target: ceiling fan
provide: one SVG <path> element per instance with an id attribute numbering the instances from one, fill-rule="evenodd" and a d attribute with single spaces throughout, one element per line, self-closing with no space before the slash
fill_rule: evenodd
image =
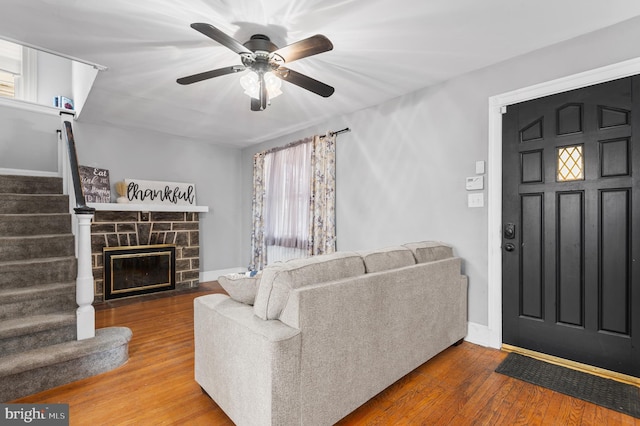
<path id="1" fill-rule="evenodd" d="M 251 111 L 263 111 L 269 103 L 270 98 L 277 96 L 280 82 L 278 79 L 286 81 L 324 97 L 329 97 L 335 92 L 333 87 L 283 66 L 284 64 L 307 57 L 332 50 L 333 46 L 330 40 L 322 35 L 315 35 L 280 48 L 270 41 L 269 37 L 261 34 L 256 34 L 243 44 L 211 25 L 204 23 L 192 23 L 191 27 L 210 38 L 240 55 L 242 64 L 208 71 L 177 79 L 177 83 L 186 85 L 212 78 L 248 70 L 254 72 L 240 80 L 247 92 L 251 97 Z M 276 93 L 270 93 L 272 84 Z"/>

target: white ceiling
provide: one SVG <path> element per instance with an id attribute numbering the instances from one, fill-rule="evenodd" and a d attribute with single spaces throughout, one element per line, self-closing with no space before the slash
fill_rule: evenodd
<path id="1" fill-rule="evenodd" d="M 80 117 L 80 121 L 151 130 L 209 142 L 243 147 L 293 132 L 336 116 L 359 110 L 491 64 L 626 20 L 640 14 L 640 1 L 633 0 L 289 0 L 1 0 L 0 37 L 19 41 L 109 67 L 100 73 Z M 189 27 L 192 22 L 208 22 L 243 43 L 254 33 L 266 34 L 280 47 L 316 34 L 323 34 L 333 42 L 335 50 L 287 64 L 290 68 L 335 87 L 335 95 L 324 98 L 285 82 L 282 96 L 275 98 L 265 112 L 253 112 L 238 82 L 242 74 L 233 74 L 185 86 L 176 84 L 176 78 L 241 63 L 238 55 Z"/>

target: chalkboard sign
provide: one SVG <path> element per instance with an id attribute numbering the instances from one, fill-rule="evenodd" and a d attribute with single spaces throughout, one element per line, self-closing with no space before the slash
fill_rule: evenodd
<path id="1" fill-rule="evenodd" d="M 85 202 L 96 203 L 111 203 L 111 196 L 109 176 L 108 170 L 85 166 L 79 166 L 82 189 L 85 197 Z"/>

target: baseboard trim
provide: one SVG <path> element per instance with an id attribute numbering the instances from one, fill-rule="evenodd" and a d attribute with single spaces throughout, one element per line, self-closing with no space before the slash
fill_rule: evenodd
<path id="1" fill-rule="evenodd" d="M 605 378 L 640 387 L 640 378 L 627 375 L 620 373 L 589 365 L 538 352 L 506 344 L 502 344 L 501 351 L 516 353 L 564 367 L 594 375 Z"/>
<path id="2" fill-rule="evenodd" d="M 18 169 L 0 168 L 0 174 L 4 175 L 25 176 L 48 177 L 61 177 L 61 174 L 57 172 L 43 171 L 32 170 L 22 169 Z"/>
<path id="3" fill-rule="evenodd" d="M 493 338 L 493 334 L 488 326 L 472 322 L 468 322 L 468 328 L 467 335 L 464 340 L 472 343 L 486 347 L 491 347 L 496 349 L 500 349 L 499 345 L 492 344 Z"/>

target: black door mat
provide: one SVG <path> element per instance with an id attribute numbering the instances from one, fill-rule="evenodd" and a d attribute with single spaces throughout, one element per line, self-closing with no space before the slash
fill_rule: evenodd
<path id="1" fill-rule="evenodd" d="M 496 372 L 540 386 L 614 410 L 640 419 L 640 388 L 613 380 L 604 378 L 542 361 L 515 353 L 509 353 L 506 359 L 496 368 Z"/>

